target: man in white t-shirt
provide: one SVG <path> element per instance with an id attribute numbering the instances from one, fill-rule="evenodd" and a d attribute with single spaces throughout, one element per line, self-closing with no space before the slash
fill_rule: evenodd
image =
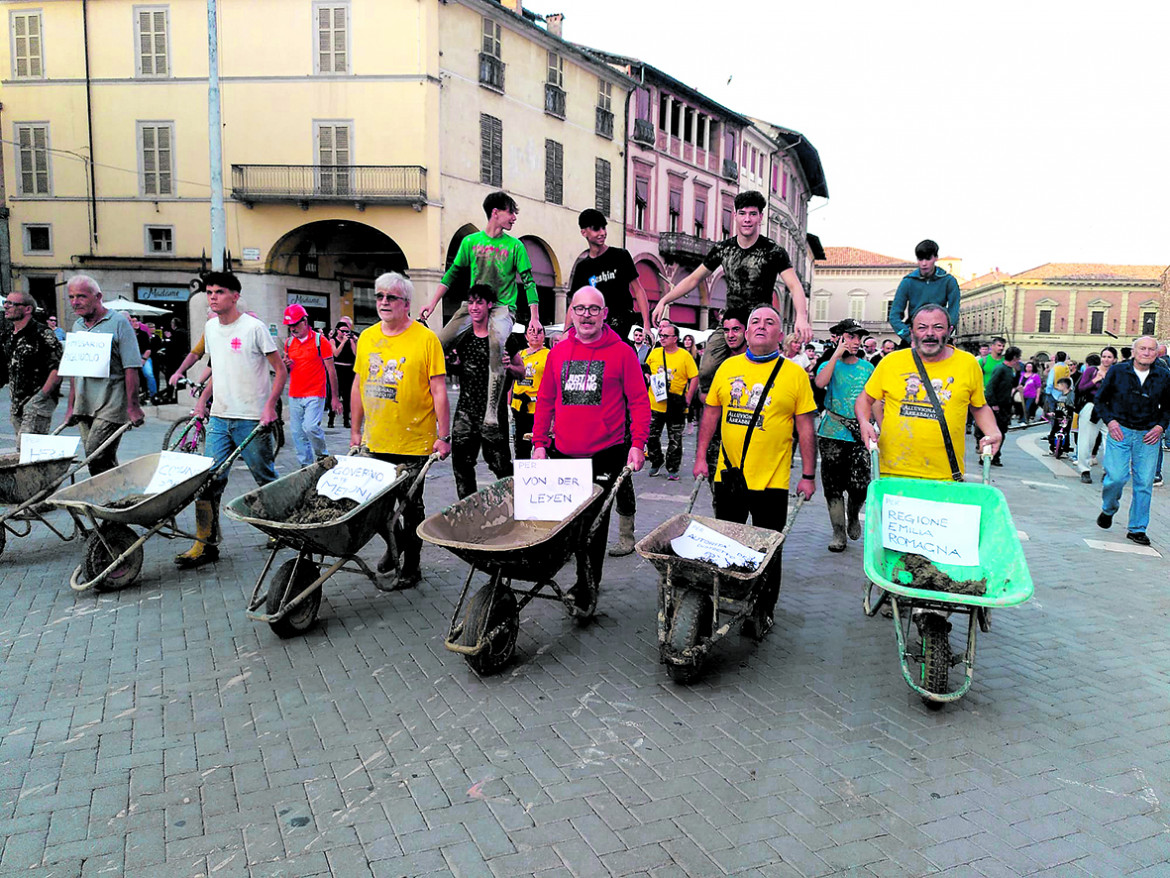
<path id="1" fill-rule="evenodd" d="M 231 272 L 212 272 L 205 277 L 205 288 L 213 315 L 204 327 L 204 340 L 213 376 L 195 408 L 195 416 L 206 419 L 210 402 L 206 452 L 219 467 L 257 426 L 271 424 L 277 420 L 277 407 L 286 379 L 287 371 L 267 327 L 258 319 L 240 311 L 238 305 L 241 289 L 239 279 Z M 219 556 L 219 503 L 228 478 L 225 474 L 212 482 L 202 499 L 196 501 L 196 541 L 188 551 L 175 557 L 175 563 L 181 567 L 194 567 L 215 561 Z M 276 480 L 274 437 L 266 430 L 251 441 L 241 454 L 258 486 Z"/>

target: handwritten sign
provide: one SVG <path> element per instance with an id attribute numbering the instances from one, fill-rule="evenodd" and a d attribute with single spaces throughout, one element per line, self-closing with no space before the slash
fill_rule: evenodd
<path id="1" fill-rule="evenodd" d="M 562 521 L 566 519 L 592 497 L 593 475 L 591 460 L 562 459 L 558 460 L 517 460 L 514 464 L 514 516 L 515 520 Z"/>
<path id="2" fill-rule="evenodd" d="M 159 459 L 153 476 L 142 492 L 147 495 L 158 494 L 208 470 L 214 465 L 214 459 L 205 456 L 167 451 L 159 453 Z"/>
<path id="3" fill-rule="evenodd" d="M 57 459 L 65 459 L 74 457 L 79 441 L 79 437 L 73 436 L 57 436 L 25 433 L 20 438 L 20 453 L 19 464 Z"/>
<path id="4" fill-rule="evenodd" d="M 967 566 L 979 566 L 979 540 L 981 509 L 978 505 L 941 502 L 886 494 L 883 498 L 881 529 L 883 546 L 900 552 L 919 554 L 935 562 Z"/>
<path id="5" fill-rule="evenodd" d="M 667 380 L 667 376 L 665 372 L 657 372 L 650 375 L 649 381 L 649 385 L 654 397 L 657 402 L 662 402 L 666 401 L 668 395 Z"/>
<path id="6" fill-rule="evenodd" d="M 671 547 L 678 556 L 688 559 L 705 561 L 721 568 L 742 567 L 752 570 L 757 569 L 765 557 L 765 553 L 754 550 L 723 534 L 696 521 L 691 521 L 682 535 L 671 540 Z"/>
<path id="7" fill-rule="evenodd" d="M 319 494 L 333 500 L 347 498 L 363 503 L 371 499 L 397 479 L 398 468 L 393 464 L 368 457 L 345 456 L 338 458 L 336 466 L 321 476 L 317 484 L 317 490 Z"/>
<path id="8" fill-rule="evenodd" d="M 110 371 L 111 348 L 113 336 L 107 333 L 91 332 L 67 333 L 63 354 L 57 372 L 62 376 L 101 378 L 108 378 Z"/>

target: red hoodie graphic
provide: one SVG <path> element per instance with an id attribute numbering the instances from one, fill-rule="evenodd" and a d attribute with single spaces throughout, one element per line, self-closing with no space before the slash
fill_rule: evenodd
<path id="1" fill-rule="evenodd" d="M 637 355 L 610 327 L 606 326 L 597 342 L 588 346 L 577 339 L 575 329 L 571 329 L 549 354 L 537 399 L 533 431 L 533 446 L 548 448 L 552 443 L 550 429 L 555 419 L 555 441 L 558 451 L 571 457 L 584 458 L 624 442 L 628 408 L 633 447 L 643 448 L 649 436 L 650 405 Z"/>

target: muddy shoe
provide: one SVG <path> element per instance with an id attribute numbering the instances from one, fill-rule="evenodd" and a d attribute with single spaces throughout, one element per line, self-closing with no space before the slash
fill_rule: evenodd
<path id="1" fill-rule="evenodd" d="M 375 572 L 380 575 L 385 576 L 395 572 L 398 566 L 398 560 L 395 554 L 388 548 L 381 557 L 377 563 L 375 568 Z"/>

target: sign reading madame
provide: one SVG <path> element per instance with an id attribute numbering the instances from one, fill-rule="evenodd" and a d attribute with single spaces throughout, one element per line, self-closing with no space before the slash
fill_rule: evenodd
<path id="1" fill-rule="evenodd" d="M 979 566 L 979 542 L 981 507 L 976 505 L 941 502 L 887 494 L 883 498 L 881 528 L 883 546 L 900 552 L 918 554 L 935 562 L 967 566 Z"/>

